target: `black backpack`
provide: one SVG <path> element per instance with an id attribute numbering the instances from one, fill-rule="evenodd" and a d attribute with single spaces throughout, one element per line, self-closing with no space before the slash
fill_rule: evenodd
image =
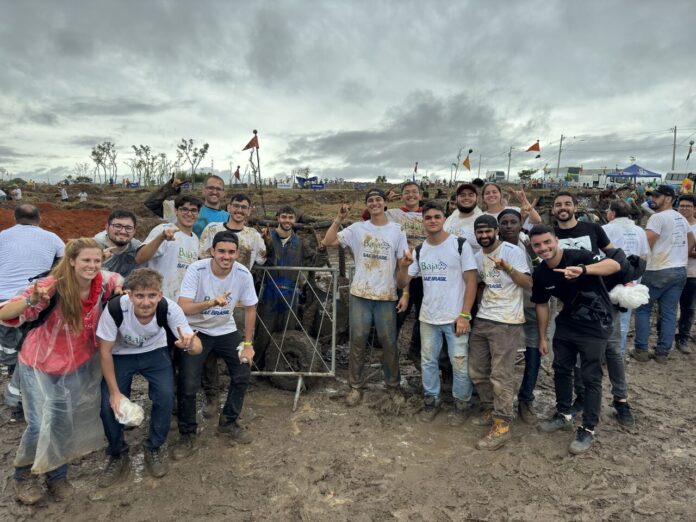
<path id="1" fill-rule="evenodd" d="M 458 254 L 461 256 L 463 248 L 464 243 L 466 242 L 466 238 L 458 237 L 457 236 L 458 246 Z M 422 247 L 422 242 L 420 245 L 416 246 L 415 251 L 415 255 L 416 261 L 419 265 L 420 252 Z"/>
<path id="2" fill-rule="evenodd" d="M 177 338 L 173 333 L 169 327 L 167 319 L 168 309 L 168 301 L 163 297 L 159 302 L 156 309 L 156 321 L 158 326 L 165 329 L 168 347 L 172 347 L 177 340 Z M 114 321 L 117 328 L 119 329 L 123 322 L 123 312 L 120 305 L 120 301 L 121 295 L 116 295 L 109 299 L 107 306 L 108 311 Z"/>
<path id="3" fill-rule="evenodd" d="M 620 284 L 625 284 L 637 280 L 644 274 L 647 264 L 645 260 L 635 255 L 626 256 L 625 252 L 619 248 L 605 250 L 606 257 L 619 263 L 620 267 L 620 271 L 616 273 L 602 278 L 608 291 Z"/>

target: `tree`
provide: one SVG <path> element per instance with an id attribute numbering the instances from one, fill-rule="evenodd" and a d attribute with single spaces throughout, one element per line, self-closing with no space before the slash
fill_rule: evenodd
<path id="1" fill-rule="evenodd" d="M 192 183 L 195 179 L 196 170 L 209 150 L 209 144 L 205 143 L 200 148 L 194 146 L 194 139 L 189 139 L 187 140 L 182 138 L 181 142 L 177 147 L 177 159 L 180 160 L 185 157 L 191 168 L 191 177 Z"/>
<path id="2" fill-rule="evenodd" d="M 519 172 L 518 176 L 522 182 L 528 182 L 532 175 L 537 172 L 537 169 L 526 169 Z"/>
<path id="3" fill-rule="evenodd" d="M 85 162 L 79 163 L 80 162 L 74 164 L 73 170 L 73 174 L 76 179 L 81 177 L 86 178 L 90 181 L 87 182 L 92 182 L 93 178 L 89 175 L 92 173 L 89 162 Z"/>
<path id="4" fill-rule="evenodd" d="M 132 144 L 132 147 L 136 156 L 136 164 L 138 176 L 138 182 L 140 183 L 143 177 L 146 185 L 152 184 L 157 164 L 158 159 L 157 155 L 153 154 L 150 147 L 145 145 L 136 146 Z"/>
<path id="5" fill-rule="evenodd" d="M 91 183 L 93 182 L 93 178 L 88 176 L 79 176 L 79 175 L 75 177 L 74 182 L 77 183 Z"/>
<path id="6" fill-rule="evenodd" d="M 116 182 L 117 176 L 117 165 L 116 161 L 117 157 L 117 153 L 114 142 L 107 141 L 94 146 L 91 153 L 91 159 L 96 163 L 96 173 L 99 177 L 101 167 L 104 173 L 104 183 L 106 183 L 111 176 Z"/>

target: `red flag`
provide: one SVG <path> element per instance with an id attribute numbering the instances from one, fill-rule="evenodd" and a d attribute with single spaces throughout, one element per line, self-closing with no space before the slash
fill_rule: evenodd
<path id="1" fill-rule="evenodd" d="M 538 139 L 535 144 L 531 145 L 526 151 L 527 152 L 535 151 L 540 152 L 540 144 Z"/>
<path id="2" fill-rule="evenodd" d="M 236 171 L 234 173 L 235 178 L 238 180 L 240 180 L 241 175 L 240 174 L 240 167 L 238 164 Z"/>
<path id="3" fill-rule="evenodd" d="M 254 136 L 249 142 L 242 150 L 243 151 L 254 148 L 258 149 L 259 147 L 257 132 L 256 130 L 253 131 L 254 135 Z"/>

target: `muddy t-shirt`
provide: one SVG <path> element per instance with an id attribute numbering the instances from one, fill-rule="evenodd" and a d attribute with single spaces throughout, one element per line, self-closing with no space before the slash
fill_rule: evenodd
<path id="1" fill-rule="evenodd" d="M 253 228 L 244 226 L 241 231 L 234 231 L 227 227 L 226 223 L 210 223 L 203 231 L 200 237 L 199 248 L 199 257 L 203 259 L 211 257 L 209 249 L 212 247 L 214 237 L 218 232 L 225 231 L 231 231 L 237 235 L 239 242 L 239 256 L 237 261 L 249 269 L 255 264 L 263 265 L 266 261 L 266 246 L 259 232 Z"/>
<path id="2" fill-rule="evenodd" d="M 163 295 L 172 300 L 176 301 L 179 295 L 180 286 L 189 265 L 198 259 L 198 239 L 194 234 L 188 235 L 179 230 L 175 233 L 172 241 L 162 241 L 155 255 L 147 262 L 147 266 L 161 273 L 163 277 Z M 164 229 L 174 227 L 172 224 L 165 223 L 158 225 L 152 230 L 144 242 L 148 243 L 161 234 Z"/>
<path id="3" fill-rule="evenodd" d="M 386 215 L 390 221 L 399 224 L 406 235 L 410 250 L 423 243 L 426 237 L 425 231 L 423 226 L 422 211 L 406 211 L 401 208 L 394 208 L 386 210 Z"/>
<path id="4" fill-rule="evenodd" d="M 585 250 L 597 254 L 609 244 L 611 244 L 604 230 L 599 224 L 586 222 L 578 222 L 575 227 L 568 229 L 563 229 L 559 227 L 555 227 L 555 231 L 559 241 L 559 246 L 564 249 L 574 249 Z"/>
<path id="5" fill-rule="evenodd" d="M 626 255 L 636 255 L 640 257 L 648 257 L 649 249 L 645 230 L 638 226 L 628 217 L 619 217 L 602 227 L 615 248 L 621 248 Z"/>
<path id="6" fill-rule="evenodd" d="M 547 303 L 551 296 L 559 298 L 564 304 L 556 319 L 557 330 L 563 328 L 571 332 L 579 338 L 586 337 L 605 339 L 609 337 L 612 325 L 611 304 L 607 290 L 600 277 L 589 275 L 584 275 L 574 279 L 566 280 L 563 274 L 554 271 L 544 261 L 534 269 L 533 277 L 532 302 L 539 304 Z M 593 264 L 599 261 L 599 256 L 584 250 L 564 250 L 560 263 L 556 268 L 560 269 L 581 264 L 588 265 Z"/>
<path id="7" fill-rule="evenodd" d="M 646 229 L 659 235 L 653 246 L 647 259 L 647 270 L 653 271 L 686 266 L 688 257 L 688 235 L 691 230 L 688 222 L 683 216 L 673 209 L 669 209 L 652 215 L 646 225 Z"/>
<path id="8" fill-rule="evenodd" d="M 383 301 L 397 300 L 395 273 L 398 259 L 403 256 L 408 247 L 406 236 L 397 223 L 389 223 L 378 226 L 369 221 L 355 223 L 338 233 L 338 238 L 340 245 L 351 249 L 355 262 L 355 272 L 351 286 L 351 295 L 367 299 Z"/>
<path id="9" fill-rule="evenodd" d="M 467 242 L 475 253 L 481 249 L 481 248 L 476 239 L 473 225 L 477 217 L 483 214 L 483 213 L 477 206 L 473 211 L 471 216 L 463 217 L 458 209 L 455 209 L 451 215 L 446 219 L 443 229 L 449 233 L 467 240 Z"/>
<path id="10" fill-rule="evenodd" d="M 519 247 L 503 241 L 493 252 L 486 254 L 481 250 L 474 255 L 477 264 L 479 280 L 483 282 L 485 286 L 476 317 L 507 324 L 521 324 L 525 323 L 524 310 L 524 296 L 522 287 L 517 285 L 506 271 L 497 269 L 494 262 L 489 258 L 501 258 L 519 272 L 524 273 L 529 273 L 525 252 Z"/>

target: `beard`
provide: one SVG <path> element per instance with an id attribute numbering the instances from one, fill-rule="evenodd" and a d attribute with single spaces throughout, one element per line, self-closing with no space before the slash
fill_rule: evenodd
<path id="1" fill-rule="evenodd" d="M 114 238 L 109 237 L 109 239 L 115 246 L 122 247 L 127 245 L 130 243 L 130 239 L 126 240 L 125 240 Z"/>
<path id="2" fill-rule="evenodd" d="M 572 213 L 563 211 L 555 216 L 557 220 L 561 222 L 565 222 L 569 221 L 574 218 L 574 214 Z M 562 219 L 561 214 L 565 216 L 567 215 L 567 217 L 563 217 Z"/>
<path id="3" fill-rule="evenodd" d="M 461 205 L 457 202 L 456 206 L 459 211 L 466 214 L 470 213 L 478 206 L 475 204 L 471 205 L 473 206 L 466 207 L 462 205 Z"/>

